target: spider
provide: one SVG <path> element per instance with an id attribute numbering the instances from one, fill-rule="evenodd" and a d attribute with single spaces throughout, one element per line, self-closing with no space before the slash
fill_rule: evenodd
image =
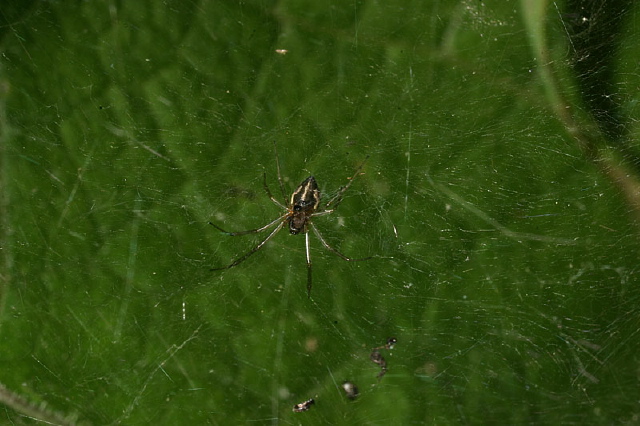
<path id="1" fill-rule="evenodd" d="M 307 294 L 310 299 L 312 284 L 312 265 L 310 253 L 310 242 L 308 230 L 312 230 L 324 247 L 346 261 L 359 261 L 368 260 L 373 256 L 355 259 L 346 256 L 336 249 L 330 246 L 312 222 L 312 218 L 327 215 L 335 211 L 342 200 L 343 196 L 363 167 L 369 156 L 362 162 L 348 183 L 340 188 L 334 196 L 327 202 L 323 208 L 319 209 L 321 198 L 317 183 L 314 176 L 310 176 L 303 181 L 292 194 L 288 203 L 280 171 L 280 166 L 276 147 L 274 142 L 278 180 L 285 204 L 277 200 L 272 194 L 267 184 L 266 171 L 263 175 L 263 184 L 265 191 L 272 202 L 284 210 L 283 214 L 266 225 L 259 228 L 244 231 L 228 232 L 212 222 L 208 223 L 220 231 L 230 236 L 237 236 L 260 233 L 276 226 L 262 241 L 246 253 L 235 260 L 227 266 L 209 269 L 213 271 L 224 270 L 235 267 L 262 248 L 287 224 L 291 235 L 305 234 L 306 248 L 307 280 Z"/>

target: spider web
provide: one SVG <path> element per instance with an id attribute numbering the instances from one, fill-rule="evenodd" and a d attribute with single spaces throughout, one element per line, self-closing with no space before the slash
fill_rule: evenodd
<path id="1" fill-rule="evenodd" d="M 98 3 L 69 6 L 52 2 L 4 6 L 0 73 L 2 158 L 2 290 L 0 294 L 0 360 L 11 367 L 0 372 L 0 397 L 7 422 L 94 423 L 247 424 L 598 423 L 637 420 L 636 346 L 638 339 L 637 255 L 638 251 L 637 149 L 635 141 L 637 70 L 637 6 L 623 2 L 462 2 L 182 2 L 170 5 Z M 369 158 L 335 212 L 312 220 L 330 245 L 351 258 L 374 257 L 365 262 L 344 262 L 311 234 L 314 287 L 307 298 L 305 237 L 283 231 L 243 263 L 226 271 L 209 271 L 234 261 L 268 234 L 229 237 L 207 224 L 211 220 L 229 232 L 259 228 L 283 214 L 263 190 L 263 173 L 275 198 L 280 199 L 273 142 L 276 142 L 287 197 L 312 174 L 326 203 L 348 181 L 365 158 Z M 341 384 L 354 383 L 359 395 L 350 399 Z M 293 406 L 314 399 L 307 411 L 293 412 Z"/>

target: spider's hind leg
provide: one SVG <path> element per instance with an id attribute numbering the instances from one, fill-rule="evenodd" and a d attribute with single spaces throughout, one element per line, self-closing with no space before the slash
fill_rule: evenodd
<path id="1" fill-rule="evenodd" d="M 280 231 L 286 222 L 286 221 L 281 218 L 278 218 L 265 227 L 259 229 L 262 230 L 274 224 L 277 220 L 281 220 L 280 224 L 268 235 L 258 244 L 252 249 L 237 259 L 227 266 L 215 268 L 211 268 L 210 271 L 213 271 L 229 269 L 240 264 L 241 263 L 253 254 L 260 250 L 272 237 Z M 255 233 L 256 229 L 251 231 L 245 231 L 245 233 Z M 232 233 L 228 235 L 241 235 L 244 233 Z"/>
<path id="2" fill-rule="evenodd" d="M 352 258 L 348 257 L 330 245 L 328 243 L 314 225 L 310 223 L 309 225 L 319 240 L 320 240 L 324 247 L 346 261 L 362 261 L 371 259 L 374 256 L 370 256 L 363 258 Z"/>
<path id="3" fill-rule="evenodd" d="M 306 231 L 305 236 L 306 253 L 307 267 L 307 288 L 308 298 L 310 298 L 311 291 L 312 287 L 312 264 L 310 254 L 310 244 L 309 233 L 307 232 Z"/>

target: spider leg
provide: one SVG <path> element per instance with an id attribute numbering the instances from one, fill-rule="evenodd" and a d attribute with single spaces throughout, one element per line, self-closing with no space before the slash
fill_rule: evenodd
<path id="1" fill-rule="evenodd" d="M 279 159 L 277 151 L 277 145 L 275 140 L 274 143 L 274 150 L 276 159 L 277 173 L 279 184 L 283 198 L 285 202 L 286 205 L 287 203 L 287 199 L 288 199 L 283 182 L 281 176 Z"/>
<path id="2" fill-rule="evenodd" d="M 310 298 L 310 296 L 312 285 L 312 264 L 310 254 L 310 242 L 309 233 L 307 232 L 306 231 L 305 236 L 306 253 L 307 265 L 307 288 L 308 298 Z"/>
<path id="3" fill-rule="evenodd" d="M 263 177 L 263 185 L 265 190 L 267 194 L 271 200 L 273 202 L 281 208 L 286 210 L 286 206 L 277 200 L 275 198 L 272 194 L 267 184 L 266 172 L 264 172 Z"/>
<path id="4" fill-rule="evenodd" d="M 230 232 L 223 229 L 217 225 L 211 222 L 207 222 L 220 231 L 230 236 L 238 236 L 250 234 L 259 233 L 269 228 L 275 224 L 279 221 L 284 219 L 288 215 L 286 214 L 277 218 L 266 225 L 260 228 L 250 230 L 234 232 Z"/>
<path id="5" fill-rule="evenodd" d="M 347 184 L 339 189 L 337 193 L 328 201 L 325 207 L 325 211 L 330 212 L 336 209 L 342 200 L 342 196 L 347 190 L 353 182 L 356 177 L 360 172 L 364 166 L 369 157 L 368 155 L 357 169 L 353 176 L 352 176 Z M 331 210 L 328 209 L 334 202 L 335 204 Z"/>
<path id="6" fill-rule="evenodd" d="M 243 255 L 237 259 L 227 266 L 223 267 L 215 268 L 211 268 L 210 271 L 213 271 L 229 269 L 241 263 L 253 254 L 260 250 L 278 231 L 280 231 L 286 222 L 282 217 L 272 222 L 267 226 L 259 229 L 265 229 L 269 226 L 273 225 L 277 220 L 281 220 L 281 223 L 265 238 L 261 242 L 248 252 Z M 229 235 L 242 235 L 242 233 L 235 233 Z"/>
<path id="7" fill-rule="evenodd" d="M 321 234 L 312 223 L 308 223 L 310 227 L 321 242 L 325 248 L 337 255 L 341 258 L 346 261 L 362 261 L 371 259 L 373 256 L 362 258 L 358 258 L 356 259 L 347 257 L 339 251 L 329 245 Z"/>
<path id="8" fill-rule="evenodd" d="M 334 209 L 318 211 L 315 212 L 308 216 L 311 217 L 315 217 L 327 215 L 332 213 L 335 211 L 335 207 Z"/>

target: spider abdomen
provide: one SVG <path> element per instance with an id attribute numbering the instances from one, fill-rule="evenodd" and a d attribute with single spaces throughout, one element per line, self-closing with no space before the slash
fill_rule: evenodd
<path id="1" fill-rule="evenodd" d="M 306 232 L 306 226 L 307 218 L 304 216 L 293 216 L 289 218 L 289 228 L 290 234 L 295 235 L 299 234 L 302 231 Z"/>

